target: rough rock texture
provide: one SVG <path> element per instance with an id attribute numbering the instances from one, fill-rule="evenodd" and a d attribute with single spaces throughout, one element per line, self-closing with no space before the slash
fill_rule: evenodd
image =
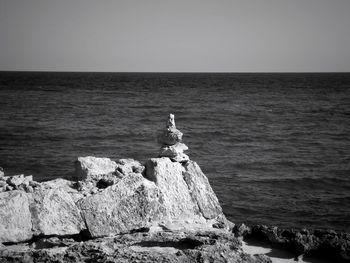
<path id="1" fill-rule="evenodd" d="M 116 170 L 117 166 L 116 162 L 115 162 L 108 158 L 99 158 L 91 156 L 86 156 L 88 157 L 79 157 L 77 161 L 75 163 L 76 173 L 77 179 L 81 180 L 88 179 L 94 179 L 97 177 L 111 173 L 112 173 Z"/>
<path id="2" fill-rule="evenodd" d="M 246 232 L 246 238 L 252 239 L 259 239 L 267 242 L 274 246 L 286 249 L 298 255 L 304 254 L 307 256 L 314 256 L 331 258 L 333 262 L 350 262 L 350 233 L 338 233 L 332 230 L 320 230 L 310 231 L 306 229 L 299 230 L 291 229 L 282 229 L 274 226 L 256 225 L 251 228 L 251 231 Z"/>
<path id="3" fill-rule="evenodd" d="M 130 233 L 113 237 L 96 239 L 83 242 L 76 242 L 71 240 L 52 238 L 44 240 L 34 243 L 34 248 L 25 245 L 12 247 L 9 247 L 5 250 L 0 248 L 0 261 L 4 263 L 27 262 L 53 262 L 57 263 L 104 262 L 136 262 L 209 262 L 252 263 L 270 263 L 271 261 L 268 257 L 261 255 L 257 255 L 253 256 L 245 254 L 240 247 L 240 242 L 231 234 L 227 232 L 210 232 L 206 231 L 192 232 L 163 232 L 165 231 L 155 232 L 145 230 L 145 232 Z"/>
<path id="4" fill-rule="evenodd" d="M 141 228 L 149 225 L 151 221 L 156 221 L 165 216 L 166 212 L 163 205 L 164 202 L 162 194 L 153 182 L 148 181 L 140 174 L 132 173 L 122 179 L 116 184 L 107 188 L 103 191 L 79 201 L 80 207 L 87 226 L 92 237 L 96 237 L 107 236 L 111 234 L 125 233 L 132 230 Z"/>
<path id="5" fill-rule="evenodd" d="M 173 128 L 167 128 L 166 130 L 161 133 L 158 137 L 158 141 L 160 144 L 167 145 L 173 145 L 177 143 L 182 141 L 183 133 L 178 130 L 179 129 Z"/>
<path id="6" fill-rule="evenodd" d="M 184 143 L 181 143 L 183 134 L 176 128 L 175 123 L 175 117 L 173 114 L 169 114 L 166 125 L 166 129 L 158 136 L 158 141 L 161 145 L 161 148 L 159 152 L 159 157 L 169 157 L 172 161 L 184 163 L 188 161 L 189 159 L 188 155 L 183 152 L 189 149 Z"/>
<path id="7" fill-rule="evenodd" d="M 185 154 L 183 152 L 189 149 L 188 148 L 184 143 L 177 142 L 179 143 L 177 143 L 173 145 L 166 145 L 162 146 L 159 153 L 159 157 L 169 157 L 172 161 L 179 162 L 184 162 L 189 160 L 189 157 Z"/>
<path id="8" fill-rule="evenodd" d="M 32 176 L 24 176 L 22 173 L 21 175 L 5 176 L 0 176 L 0 192 L 10 191 L 15 190 L 19 190 L 24 191 L 28 193 L 32 193 L 34 189 L 35 185 L 34 181 Z"/>
<path id="9" fill-rule="evenodd" d="M 62 235 L 60 236 L 79 234 L 85 227 L 80 211 L 74 202 L 70 194 L 62 187 L 48 188 L 44 185 L 33 194 L 34 202 L 30 206 L 33 225 L 33 230 L 36 235 Z"/>
<path id="10" fill-rule="evenodd" d="M 196 204 L 198 205 L 200 213 L 207 219 L 213 219 L 217 217 L 222 214 L 222 209 L 216 196 L 214 192 L 211 187 L 207 178 L 203 173 L 197 163 L 193 161 L 188 161 L 184 166 L 184 171 L 182 172 L 183 178 L 187 185 L 191 196 Z"/>
<path id="11" fill-rule="evenodd" d="M 143 173 L 143 172 L 145 168 L 139 161 L 132 159 L 119 159 L 117 162 L 118 168 L 117 166 L 117 171 L 121 173 L 123 176 L 127 175 L 131 173 Z"/>
<path id="12" fill-rule="evenodd" d="M 183 168 L 181 164 L 177 162 L 173 162 L 168 158 L 155 158 L 151 159 L 146 162 L 146 178 L 155 183 L 159 188 L 162 192 L 164 196 L 164 204 L 169 214 L 172 219 L 187 218 L 192 218 L 200 215 L 197 205 L 193 201 L 191 196 L 187 185 L 182 176 Z"/>
<path id="13" fill-rule="evenodd" d="M 32 227 L 31 216 L 29 208 L 30 196 L 24 192 L 16 190 L 15 191 L 7 192 L 0 193 L 0 242 L 19 242 L 28 240 L 32 238 Z"/>

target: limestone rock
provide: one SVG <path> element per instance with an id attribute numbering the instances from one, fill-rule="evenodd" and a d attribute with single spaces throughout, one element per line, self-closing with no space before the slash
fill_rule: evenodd
<path id="1" fill-rule="evenodd" d="M 20 242 L 28 240 L 32 238 L 32 225 L 31 216 L 29 208 L 30 196 L 24 192 L 18 191 L 13 191 L 7 192 L 0 193 L 0 243 L 7 242 Z"/>
<path id="2" fill-rule="evenodd" d="M 101 158 L 90 156 L 86 156 L 88 157 L 79 157 L 77 161 L 75 163 L 76 175 L 78 180 L 93 179 L 94 179 L 101 175 L 105 175 L 111 173 L 112 173 L 116 170 L 117 166 L 116 162 L 115 162 L 108 158 Z"/>
<path id="3" fill-rule="evenodd" d="M 79 201 L 78 204 L 82 211 L 82 213 L 89 231 L 92 237 L 98 237 L 127 232 L 147 226 L 152 222 L 162 219 L 166 214 L 163 203 L 164 201 L 161 193 L 154 183 L 147 180 L 140 174 L 133 173 L 121 179 L 118 183 L 107 188 L 100 192 Z"/>
<path id="4" fill-rule="evenodd" d="M 188 150 L 188 147 L 183 143 L 176 143 L 176 144 L 168 146 L 169 145 L 162 146 L 160 150 L 159 157 L 164 157 L 175 158 L 179 155 L 183 154 L 184 151 Z"/>
<path id="5" fill-rule="evenodd" d="M 173 128 L 169 128 L 164 131 L 158 136 L 158 142 L 163 145 L 173 145 L 177 143 L 182 141 L 183 133 L 178 130 L 179 129 Z"/>
<path id="6" fill-rule="evenodd" d="M 119 159 L 117 162 L 118 168 L 117 166 L 117 171 L 119 171 L 123 176 L 127 175 L 131 173 L 143 173 L 143 172 L 145 168 L 140 162 L 133 159 Z"/>
<path id="7" fill-rule="evenodd" d="M 7 182 L 10 186 L 15 187 L 20 186 L 18 185 L 22 184 L 25 179 L 24 175 L 22 174 L 20 175 L 15 175 L 8 178 Z"/>
<path id="8" fill-rule="evenodd" d="M 181 143 L 183 134 L 178 130 L 176 129 L 174 115 L 170 114 L 168 118 L 166 126 L 166 130 L 161 133 L 158 137 L 158 141 L 162 146 L 159 153 L 159 157 L 169 157 L 172 161 L 177 162 L 185 162 L 189 160 L 188 154 L 187 156 L 184 152 L 184 151 L 188 150 L 188 148 L 185 144 Z"/>
<path id="9" fill-rule="evenodd" d="M 33 182 L 37 184 L 34 184 L 33 188 L 39 187 L 42 189 L 55 189 L 60 188 L 66 192 L 70 195 L 74 202 L 76 202 L 85 196 L 77 189 L 78 187 L 77 183 L 76 183 L 72 181 L 61 178 L 56 179 L 40 183 L 34 181 L 30 184 L 31 186 Z"/>
<path id="10" fill-rule="evenodd" d="M 223 215 L 222 209 L 218 200 L 214 192 L 211 187 L 207 178 L 203 173 L 197 163 L 193 161 L 188 161 L 184 166 L 183 178 L 187 185 L 192 198 L 198 206 L 201 213 L 206 219 L 213 219 L 219 216 Z"/>
<path id="11" fill-rule="evenodd" d="M 81 230 L 86 229 L 81 216 L 80 211 L 74 202 L 71 196 L 64 188 L 59 186 L 51 188 L 44 184 L 33 193 L 34 201 L 30 206 L 33 224 L 33 230 L 36 235 L 42 234 L 43 235 L 69 235 L 78 234 Z"/>
<path id="12" fill-rule="evenodd" d="M 159 188 L 162 192 L 164 196 L 164 203 L 172 219 L 176 219 L 180 218 L 184 219 L 189 218 L 193 218 L 200 215 L 198 208 L 192 200 L 188 187 L 182 176 L 183 168 L 181 164 L 177 162 L 173 162 L 168 158 L 162 157 L 164 158 L 152 158 L 146 162 L 146 178 L 154 182 Z"/>
<path id="13" fill-rule="evenodd" d="M 174 129 L 176 128 L 175 121 L 175 116 L 173 114 L 169 114 L 166 126 L 166 128 L 174 128 Z"/>

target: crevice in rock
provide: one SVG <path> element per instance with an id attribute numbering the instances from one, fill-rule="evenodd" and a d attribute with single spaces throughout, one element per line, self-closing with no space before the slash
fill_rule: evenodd
<path id="1" fill-rule="evenodd" d="M 96 187 L 100 189 L 104 189 L 114 184 L 114 181 L 112 180 L 110 180 L 103 178 L 101 179 L 97 182 Z"/>
<path id="2" fill-rule="evenodd" d="M 79 242 L 83 241 L 84 242 L 93 239 L 87 229 L 83 229 L 85 230 L 80 231 L 80 233 L 72 235 L 35 235 L 29 240 L 21 242 L 6 242 L 2 243 L 3 245 L 8 246 L 22 244 L 26 244 L 33 245 L 35 244 L 36 249 L 57 247 L 57 246 L 61 247 L 68 246 L 64 244 L 66 243 L 73 242 Z"/>
<path id="3" fill-rule="evenodd" d="M 136 243 L 133 244 L 133 246 L 148 247 L 172 247 L 181 250 L 190 249 L 194 249 L 198 247 L 203 245 L 204 243 L 198 240 L 189 238 L 185 238 L 177 241 L 151 241 L 153 240 L 147 241 L 143 241 Z"/>
<path id="4" fill-rule="evenodd" d="M 129 231 L 130 234 L 137 233 L 144 233 L 149 232 L 150 228 L 148 227 L 141 227 L 143 228 L 133 229 Z"/>

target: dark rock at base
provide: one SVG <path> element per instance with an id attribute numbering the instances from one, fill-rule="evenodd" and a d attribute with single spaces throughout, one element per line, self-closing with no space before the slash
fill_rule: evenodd
<path id="1" fill-rule="evenodd" d="M 244 237 L 252 233 L 250 232 L 252 231 L 250 227 L 245 225 L 244 223 L 240 223 L 242 224 L 235 225 L 233 229 L 233 233 L 234 233 L 236 237 Z"/>
<path id="2" fill-rule="evenodd" d="M 281 229 L 281 228 L 263 225 L 252 226 L 251 233 L 247 232 L 246 234 L 246 238 L 252 238 L 266 241 L 268 243 L 273 246 L 289 250 L 297 255 L 303 254 L 307 256 L 316 257 L 321 256 L 330 258 L 336 262 L 350 262 L 350 233 L 338 233 L 332 230 L 320 230 L 310 231 L 306 229 L 297 230 L 295 229 Z"/>
<path id="3" fill-rule="evenodd" d="M 46 239 L 40 242 L 36 242 L 34 248 L 24 244 L 20 246 L 10 246 L 5 249 L 0 248 L 0 262 L 4 263 L 29 262 L 35 263 L 40 262 L 70 263 L 93 262 L 177 262 L 217 262 L 246 263 L 272 263 L 268 257 L 261 255 L 253 256 L 243 253 L 240 242 L 230 233 L 221 231 L 213 232 L 154 232 L 150 231 L 148 232 L 138 232 L 91 240 L 84 242 L 75 242 L 71 240 L 59 240 L 56 238 Z"/>

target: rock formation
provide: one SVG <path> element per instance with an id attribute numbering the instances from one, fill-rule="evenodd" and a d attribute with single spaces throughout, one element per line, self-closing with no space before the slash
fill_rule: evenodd
<path id="1" fill-rule="evenodd" d="M 76 181 L 61 179 L 38 183 L 32 177 L 23 175 L 5 176 L 2 169 L 0 175 L 0 262 L 168 262 L 272 262 L 267 256 L 245 254 L 242 249 L 240 240 L 235 237 L 232 231 L 234 224 L 226 219 L 218 200 L 206 177 L 197 163 L 191 160 L 182 152 L 188 147 L 182 143 L 182 133 L 176 129 L 174 115 L 168 117 L 166 129 L 158 138 L 162 146 L 160 157 L 150 159 L 143 165 L 134 159 L 124 159 L 114 160 L 89 156 L 79 157 L 75 163 Z M 245 233 L 244 228 L 236 228 L 236 233 Z"/>
<path id="2" fill-rule="evenodd" d="M 162 145 L 159 153 L 159 157 L 167 157 L 176 162 L 185 162 L 189 160 L 189 157 L 183 152 L 189 149 L 185 144 L 181 142 L 183 134 L 176 128 L 175 121 L 175 116 L 172 114 L 170 114 L 166 123 L 166 127 L 164 131 L 158 136 L 158 142 Z"/>

